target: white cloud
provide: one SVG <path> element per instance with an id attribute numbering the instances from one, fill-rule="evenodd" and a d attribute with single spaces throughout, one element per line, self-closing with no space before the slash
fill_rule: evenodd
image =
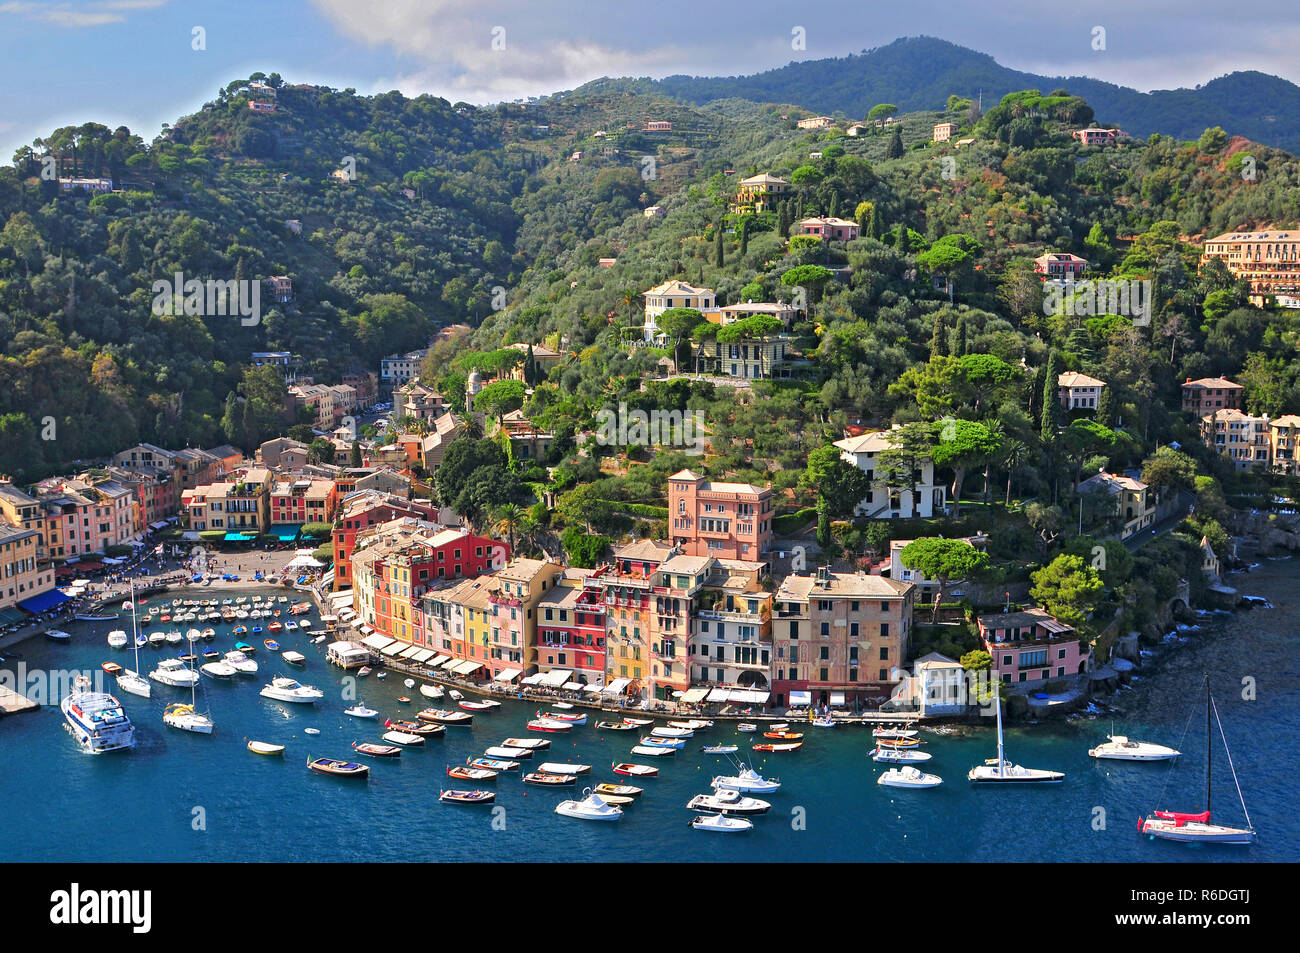
<path id="1" fill-rule="evenodd" d="M 104 0 L 99 2 L 75 6 L 69 3 L 19 2 L 0 3 L 0 13 L 22 16 L 29 20 L 48 23 L 60 27 L 77 28 L 98 26 L 126 21 L 122 11 L 155 9 L 165 4 L 168 0 Z"/>

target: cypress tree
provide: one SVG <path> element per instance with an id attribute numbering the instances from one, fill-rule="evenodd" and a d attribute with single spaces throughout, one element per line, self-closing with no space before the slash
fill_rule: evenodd
<path id="1" fill-rule="evenodd" d="M 790 226 L 790 213 L 788 200 L 783 200 L 778 205 L 778 233 L 783 238 L 787 238 Z"/>
<path id="2" fill-rule="evenodd" d="M 725 260 L 723 232 L 722 222 L 720 221 L 716 224 L 715 246 L 715 265 L 720 268 L 724 266 Z"/>
<path id="3" fill-rule="evenodd" d="M 874 203 L 867 223 L 866 232 L 868 236 L 874 239 L 879 239 L 882 233 L 878 209 Z"/>
<path id="4" fill-rule="evenodd" d="M 740 253 L 742 256 L 747 254 L 748 242 L 748 219 L 742 220 L 740 231 Z"/>
<path id="5" fill-rule="evenodd" d="M 833 192 L 830 199 L 828 210 L 828 217 L 838 217 L 839 203 L 839 197 L 837 192 Z"/>
<path id="6" fill-rule="evenodd" d="M 361 467 L 363 462 L 363 457 L 359 441 L 355 440 L 351 444 L 350 461 L 350 465 L 355 468 Z"/>
<path id="7" fill-rule="evenodd" d="M 891 159 L 896 159 L 902 157 L 904 153 L 904 148 L 899 127 L 895 126 L 886 151 L 886 158 Z"/>
<path id="8" fill-rule="evenodd" d="M 1055 441 L 1061 421 L 1061 409 L 1058 391 L 1059 364 L 1055 349 L 1050 351 L 1045 371 L 1042 394 L 1042 410 L 1040 436 L 1044 442 L 1050 444 Z"/>
<path id="9" fill-rule="evenodd" d="M 930 359 L 946 355 L 946 329 L 940 312 L 936 312 L 934 316 L 930 349 Z"/>
<path id="10" fill-rule="evenodd" d="M 955 356 L 963 356 L 967 354 L 968 344 L 968 326 L 966 317 L 963 314 L 958 320 L 956 326 L 956 339 L 954 351 Z"/>
<path id="11" fill-rule="evenodd" d="M 906 225 L 900 221 L 895 241 L 895 248 L 905 255 L 910 253 L 910 240 L 909 231 Z"/>
<path id="12" fill-rule="evenodd" d="M 1098 422 L 1109 428 L 1113 428 L 1115 420 L 1114 387 L 1108 384 L 1102 390 L 1097 409 L 1097 418 Z"/>

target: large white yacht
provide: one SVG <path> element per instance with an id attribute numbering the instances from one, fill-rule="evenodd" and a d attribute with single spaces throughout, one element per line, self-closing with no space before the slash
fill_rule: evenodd
<path id="1" fill-rule="evenodd" d="M 93 691 L 89 677 L 83 674 L 76 676 L 72 691 L 60 704 L 69 730 L 83 751 L 90 753 L 99 753 L 130 748 L 135 745 L 135 729 L 119 701 L 111 694 Z"/>
<path id="2" fill-rule="evenodd" d="M 272 682 L 261 690 L 260 695 L 264 697 L 276 700 L 294 703 L 314 703 L 325 695 L 317 688 L 300 684 L 294 679 L 282 676 L 273 677 Z"/>

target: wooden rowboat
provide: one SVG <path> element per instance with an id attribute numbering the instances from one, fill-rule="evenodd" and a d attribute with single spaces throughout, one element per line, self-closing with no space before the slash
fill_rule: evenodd
<path id="1" fill-rule="evenodd" d="M 798 750 L 803 746 L 803 742 L 795 742 L 793 743 L 779 744 L 773 743 L 753 744 L 752 750 L 763 752 L 789 752 Z"/>
<path id="2" fill-rule="evenodd" d="M 615 773 L 628 776 L 641 777 L 656 777 L 659 773 L 659 769 L 655 767 L 651 766 L 633 763 L 613 763 L 611 767 Z"/>
<path id="3" fill-rule="evenodd" d="M 282 755 L 285 749 L 284 745 L 274 744 L 250 740 L 247 744 L 247 750 L 256 754 L 268 756 Z"/>
<path id="4" fill-rule="evenodd" d="M 359 763 L 327 758 L 308 759 L 307 766 L 313 772 L 337 777 L 360 778 L 368 777 L 370 767 Z"/>
<path id="5" fill-rule="evenodd" d="M 353 743 L 352 748 L 359 753 L 369 755 L 373 757 L 400 757 L 402 750 L 400 746 L 394 745 L 385 745 L 370 743 Z"/>
<path id="6" fill-rule="evenodd" d="M 448 776 L 456 779 L 482 782 L 483 781 L 495 781 L 499 775 L 499 771 L 483 768 L 478 768 L 461 765 L 448 766 L 446 772 Z"/>
<path id="7" fill-rule="evenodd" d="M 523 776 L 524 783 L 548 786 L 565 786 L 574 784 L 577 776 L 569 774 L 555 774 L 547 772 L 531 772 Z"/>
<path id="8" fill-rule="evenodd" d="M 444 803 L 472 805 L 491 803 L 495 800 L 495 792 L 480 790 L 446 790 L 440 791 L 439 800 Z"/>

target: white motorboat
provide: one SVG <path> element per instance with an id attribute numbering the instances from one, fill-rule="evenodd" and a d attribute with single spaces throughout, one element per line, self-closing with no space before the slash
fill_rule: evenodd
<path id="1" fill-rule="evenodd" d="M 256 675 L 259 669 L 258 663 L 238 649 L 224 654 L 223 661 L 241 674 Z"/>
<path id="2" fill-rule="evenodd" d="M 742 732 L 757 732 L 757 725 L 752 723 L 739 723 L 737 726 L 737 731 Z"/>
<path id="3" fill-rule="evenodd" d="M 573 704 L 566 702 L 556 702 L 552 704 L 552 708 L 563 710 L 570 710 L 574 708 Z"/>
<path id="4" fill-rule="evenodd" d="M 1004 749 L 1000 698 L 995 700 L 997 719 L 998 756 L 972 768 L 968 773 L 968 779 L 973 782 L 984 783 L 1057 783 L 1063 780 L 1065 774 L 1056 771 L 1041 769 L 1026 768 L 1007 761 L 1004 755 Z"/>
<path id="5" fill-rule="evenodd" d="M 446 693 L 439 685 L 421 684 L 419 688 L 420 693 L 426 697 L 435 700 L 442 699 Z"/>
<path id="6" fill-rule="evenodd" d="M 539 765 L 538 771 L 545 773 L 571 775 L 582 775 L 590 772 L 592 766 L 579 763 L 564 763 L 546 762 Z"/>
<path id="7" fill-rule="evenodd" d="M 559 803 L 555 809 L 555 813 L 565 816 L 586 820 L 597 821 L 616 821 L 620 819 L 623 813 L 621 808 L 606 803 L 600 795 L 594 794 L 589 788 L 584 790 L 584 796 L 582 800 L 566 800 Z"/>
<path id="8" fill-rule="evenodd" d="M 650 733 L 652 737 L 674 739 L 692 738 L 695 732 L 691 729 L 668 727 L 654 727 Z"/>
<path id="9" fill-rule="evenodd" d="M 834 728 L 837 724 L 834 719 L 828 716 L 816 719 L 812 721 L 812 726 L 823 728 Z"/>
<path id="10" fill-rule="evenodd" d="M 377 710 L 366 707 L 363 701 L 358 700 L 357 704 L 350 708 L 344 709 L 344 714 L 357 718 L 368 719 L 377 717 L 379 713 Z"/>
<path id="11" fill-rule="evenodd" d="M 220 661 L 215 661 L 203 664 L 200 668 L 200 672 L 205 675 L 214 678 L 227 679 L 232 678 L 238 674 L 237 669 L 228 663 Z"/>
<path id="12" fill-rule="evenodd" d="M 298 652 L 290 650 L 282 653 L 281 658 L 287 663 L 297 665 L 304 665 L 306 660 L 305 656 Z"/>
<path id="13" fill-rule="evenodd" d="M 189 628 L 185 634 L 185 640 L 191 644 L 201 641 L 203 638 L 203 631 L 197 628 Z"/>
<path id="14" fill-rule="evenodd" d="M 700 814 L 691 820 L 690 825 L 693 829 L 720 832 L 738 833 L 752 830 L 754 824 L 747 819 L 735 817 L 729 817 L 722 814 Z"/>
<path id="15" fill-rule="evenodd" d="M 448 692 L 448 695 L 452 700 L 459 701 L 463 699 L 464 695 L 457 690 L 453 689 Z"/>
<path id="16" fill-rule="evenodd" d="M 490 746 L 485 749 L 484 756 L 490 758 L 510 760 L 527 759 L 533 756 L 532 749 L 502 745 L 500 746 Z"/>
<path id="17" fill-rule="evenodd" d="M 118 649 L 125 648 L 128 643 L 128 636 L 124 630 L 115 630 L 110 632 L 107 638 L 108 644 L 111 648 Z"/>
<path id="18" fill-rule="evenodd" d="M 713 722 L 705 720 L 688 720 L 684 721 L 668 721 L 668 727 L 693 731 L 701 731 L 713 727 Z"/>
<path id="19" fill-rule="evenodd" d="M 92 690 L 90 678 L 84 674 L 76 676 L 71 693 L 61 701 L 61 708 L 69 731 L 83 751 L 95 754 L 131 748 L 135 743 L 135 730 L 119 701 L 112 695 Z"/>
<path id="20" fill-rule="evenodd" d="M 732 754 L 738 751 L 738 746 L 734 745 L 729 745 L 721 744 L 719 745 L 707 745 L 702 747 L 701 750 L 705 754 L 718 756 Z"/>
<path id="21" fill-rule="evenodd" d="M 162 659 L 156 669 L 149 673 L 149 678 L 162 684 L 174 687 L 190 687 L 197 683 L 199 676 L 183 662 L 178 659 Z"/>
<path id="22" fill-rule="evenodd" d="M 876 762 L 891 763 L 913 763 L 929 761 L 932 757 L 931 753 L 913 749 L 899 749 L 878 747 L 869 753 Z"/>
<path id="23" fill-rule="evenodd" d="M 1205 811 L 1196 813 L 1155 810 L 1138 824 L 1140 833 L 1156 838 L 1186 843 L 1203 843 L 1233 845 L 1252 845 L 1256 839 L 1256 834 L 1246 808 L 1218 713 L 1210 692 L 1209 674 L 1204 677 L 1206 700 L 1206 790 Z M 1212 823 L 1211 818 L 1213 750 L 1212 745 L 1211 716 L 1217 724 L 1247 826 L 1242 828 Z"/>
<path id="24" fill-rule="evenodd" d="M 739 791 L 728 789 L 716 789 L 713 793 L 697 795 L 686 805 L 689 809 L 701 812 L 724 814 L 754 815 L 767 813 L 771 807 L 770 802 L 742 795 Z"/>
<path id="25" fill-rule="evenodd" d="M 914 767 L 908 766 L 900 768 L 891 768 L 880 775 L 876 782 L 880 785 L 902 788 L 915 788 L 920 789 L 937 787 L 943 783 L 941 778 L 937 775 L 925 773 Z"/>
<path id="26" fill-rule="evenodd" d="M 503 740 L 502 744 L 509 747 L 526 749 L 535 751 L 544 750 L 550 747 L 551 743 L 548 739 L 516 738 L 509 737 Z"/>
<path id="27" fill-rule="evenodd" d="M 715 776 L 710 783 L 713 788 L 736 791 L 742 793 L 773 793 L 781 788 L 780 781 L 773 779 L 766 779 L 746 765 L 741 765 L 737 775 L 733 776 Z"/>
<path id="28" fill-rule="evenodd" d="M 313 704 L 324 696 L 323 692 L 315 687 L 303 685 L 291 678 L 283 676 L 274 677 L 272 682 L 260 691 L 261 696 L 275 700 L 293 703 L 306 704 Z"/>
<path id="29" fill-rule="evenodd" d="M 171 630 L 165 634 L 166 644 L 174 646 L 179 645 L 185 640 L 180 630 Z"/>
<path id="30" fill-rule="evenodd" d="M 1162 745 L 1144 742 L 1134 741 L 1122 735 L 1108 735 L 1108 741 L 1089 750 L 1088 755 L 1097 759 L 1105 759 L 1135 761 L 1166 761 L 1178 757 L 1180 753 L 1178 750 Z"/>

